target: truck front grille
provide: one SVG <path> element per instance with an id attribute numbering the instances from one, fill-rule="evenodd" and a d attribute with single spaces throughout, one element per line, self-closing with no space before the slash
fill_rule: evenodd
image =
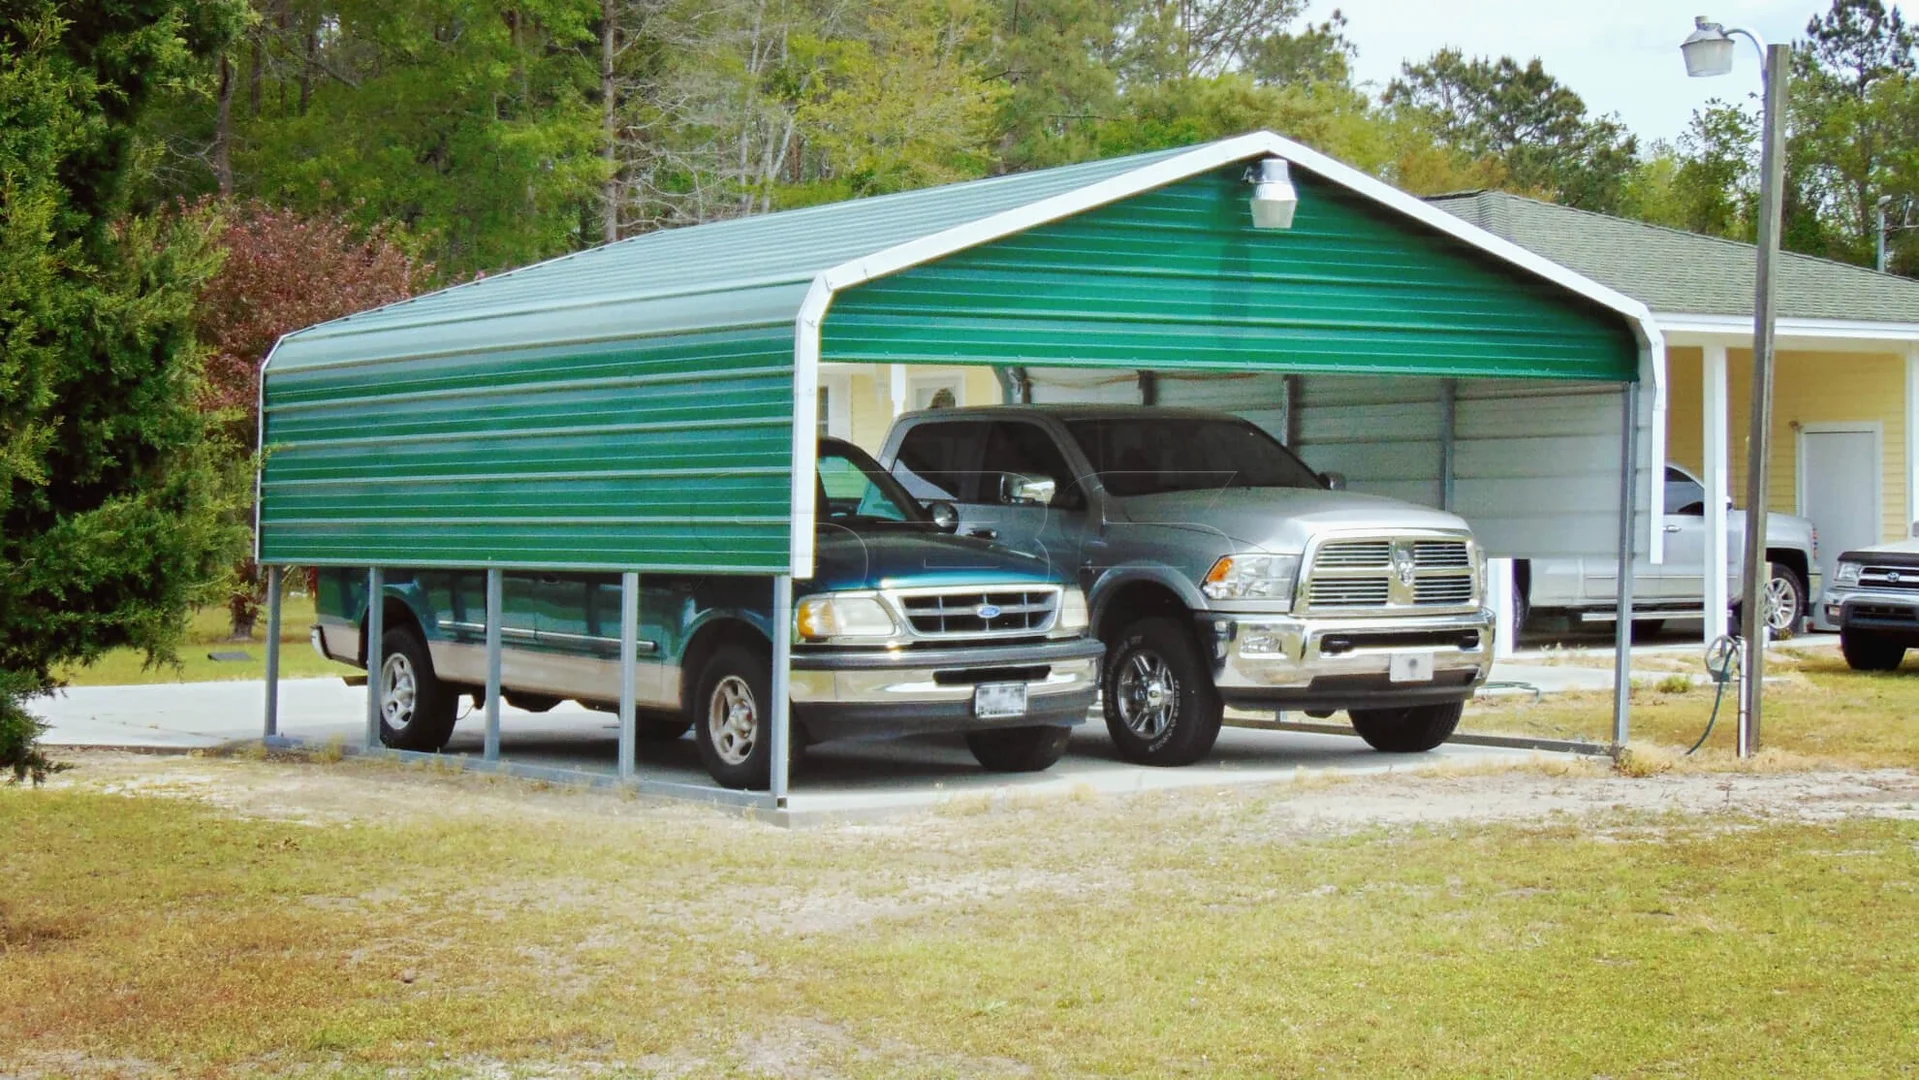
<path id="1" fill-rule="evenodd" d="M 1907 567 L 1902 568 L 1896 567 L 1868 566 L 1862 569 L 1859 581 L 1859 587 L 1895 591 L 1919 591 L 1919 568 Z"/>
<path id="2" fill-rule="evenodd" d="M 1478 602 L 1478 586 L 1472 549 L 1467 539 L 1369 537 L 1328 540 L 1319 546 L 1313 558 L 1303 593 L 1308 611 L 1352 611 L 1470 607 Z"/>
<path id="3" fill-rule="evenodd" d="M 1061 592 L 1051 588 L 1010 589 L 982 589 L 899 592 L 893 596 L 915 635 L 922 638 L 976 638 L 1029 636 L 1050 630 L 1056 618 Z"/>

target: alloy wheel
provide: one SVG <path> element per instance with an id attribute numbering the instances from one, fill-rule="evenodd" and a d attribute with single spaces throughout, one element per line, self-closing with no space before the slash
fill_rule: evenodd
<path id="1" fill-rule="evenodd" d="M 1178 713 L 1179 683 L 1164 658 L 1153 652 L 1142 650 L 1132 653 L 1118 674 L 1115 687 L 1116 705 L 1121 718 L 1129 730 L 1144 739 L 1153 740 L 1166 731 Z"/>
<path id="2" fill-rule="evenodd" d="M 744 679 L 736 675 L 727 675 L 715 687 L 709 702 L 708 731 L 711 745 L 722 761 L 730 765 L 742 765 L 750 756 L 757 740 L 758 714 L 751 688 Z"/>
<path id="3" fill-rule="evenodd" d="M 1797 619 L 1800 608 L 1800 599 L 1796 583 L 1788 577 L 1775 577 L 1768 582 L 1765 592 L 1764 609 L 1767 626 L 1776 634 L 1789 630 Z"/>
<path id="4" fill-rule="evenodd" d="M 418 695 L 418 679 L 414 667 L 404 654 L 395 653 L 386 657 L 382 665 L 381 704 L 383 717 L 387 725 L 394 730 L 403 730 L 411 722 L 416 708 Z"/>

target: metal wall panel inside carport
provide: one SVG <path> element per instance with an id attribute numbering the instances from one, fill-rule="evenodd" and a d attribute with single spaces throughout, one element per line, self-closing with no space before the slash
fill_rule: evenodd
<path id="1" fill-rule="evenodd" d="M 1300 206 L 1291 231 L 1251 230 L 1241 171 L 1222 170 L 992 243 L 855 288 L 837 298 L 823 325 L 823 359 L 872 362 L 983 362 L 1026 369 L 1036 401 L 1139 402 L 1136 370 L 1154 371 L 1158 404 L 1225 407 L 1282 433 L 1285 373 L 1300 373 L 1299 448 L 1314 467 L 1347 473 L 1354 489 L 1437 506 L 1444 502 L 1442 380 L 1455 379 L 1452 508 L 1466 517 L 1494 555 L 1611 555 L 1617 551 L 1621 386 L 1639 377 L 1639 347 L 1623 319 L 1332 184 L 1296 172 Z M 1640 503 L 1653 442 L 1642 435 Z M 1653 409 L 1641 408 L 1641 431 L 1649 432 Z"/>

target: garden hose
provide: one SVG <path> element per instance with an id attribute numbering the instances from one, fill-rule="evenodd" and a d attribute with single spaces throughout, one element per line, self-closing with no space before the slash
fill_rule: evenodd
<path id="1" fill-rule="evenodd" d="M 1741 639 L 1730 635 L 1722 635 L 1709 645 L 1706 652 L 1706 664 L 1708 671 L 1716 685 L 1715 699 L 1706 727 L 1699 738 L 1685 754 L 1690 756 L 1702 746 L 1712 733 L 1722 703 L 1725 688 L 1741 665 Z"/>

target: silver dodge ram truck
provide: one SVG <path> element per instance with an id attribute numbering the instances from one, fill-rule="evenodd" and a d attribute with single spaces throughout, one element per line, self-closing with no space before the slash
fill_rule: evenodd
<path id="1" fill-rule="evenodd" d="M 1447 739 L 1492 664 L 1493 614 L 1483 606 L 1483 556 L 1458 516 L 1398 501 L 1341 491 L 1255 425 L 1229 414 L 1162 407 L 1014 405 L 927 411 L 902 415 L 890 432 L 880 460 L 919 500 L 953 503 L 961 531 L 1045 557 L 1074 576 L 1088 594 L 1095 634 L 1108 645 L 1101 685 L 1105 722 L 1122 756 L 1137 762 L 1179 766 L 1205 757 L 1218 735 L 1224 705 L 1295 709 L 1320 718 L 1345 709 L 1358 733 L 1377 750 L 1423 752 Z"/>

